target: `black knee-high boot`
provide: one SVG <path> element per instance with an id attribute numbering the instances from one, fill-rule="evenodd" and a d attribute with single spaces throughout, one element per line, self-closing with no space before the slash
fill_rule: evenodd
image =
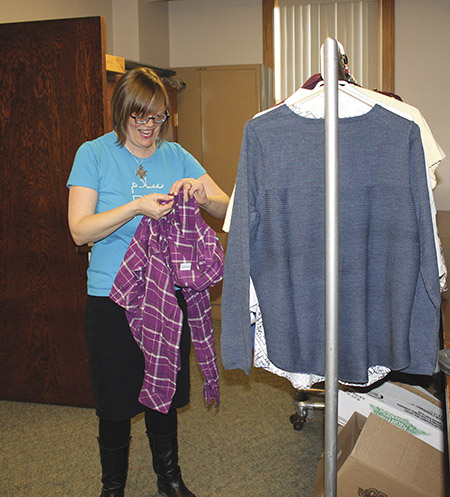
<path id="1" fill-rule="evenodd" d="M 131 437 L 125 445 L 112 449 L 102 446 L 99 438 L 99 445 L 102 470 L 102 479 L 103 487 L 100 497 L 124 497 L 124 491 L 127 477 L 129 448 Z"/>
<path id="2" fill-rule="evenodd" d="M 160 497 L 196 497 L 185 485 L 182 479 L 181 472 L 178 462 L 178 449 L 177 432 L 159 436 L 155 436 L 147 432 L 153 457 L 153 467 L 157 477 L 157 486 Z"/>

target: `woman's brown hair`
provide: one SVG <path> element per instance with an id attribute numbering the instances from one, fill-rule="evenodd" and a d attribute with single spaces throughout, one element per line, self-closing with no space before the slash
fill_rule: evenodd
<path id="1" fill-rule="evenodd" d="M 119 142 L 124 145 L 127 138 L 126 132 L 128 120 L 130 115 L 134 115 L 141 116 L 154 114 L 163 110 L 168 113 L 169 105 L 169 101 L 167 93 L 161 80 L 152 69 L 144 67 L 137 67 L 125 73 L 116 84 L 113 91 L 111 102 L 111 111 L 113 128 L 116 131 Z M 169 118 L 161 126 L 157 141 L 157 146 L 164 140 L 168 133 L 169 129 Z"/>

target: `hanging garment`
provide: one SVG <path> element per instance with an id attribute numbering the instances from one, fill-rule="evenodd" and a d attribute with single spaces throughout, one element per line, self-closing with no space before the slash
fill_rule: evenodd
<path id="1" fill-rule="evenodd" d="M 427 175 L 427 184 L 429 192 L 429 199 L 432 216 L 433 228 L 440 281 L 441 291 L 447 291 L 447 270 L 442 247 L 438 231 L 436 218 L 437 212 L 432 189 L 437 185 L 436 169 L 445 156 L 441 148 L 434 138 L 428 125 L 419 110 L 408 104 L 374 91 L 346 83 L 340 81 L 339 90 L 339 117 L 349 117 L 362 114 L 367 112 L 367 106 L 373 106 L 378 103 L 387 109 L 407 119 L 412 120 L 419 126 L 421 133 L 421 139 L 424 150 Z M 314 92 L 301 88 L 283 102 L 294 112 L 305 117 L 324 118 L 324 107 L 323 100 L 318 98 L 311 98 L 311 95 L 317 94 L 323 98 L 323 87 Z"/>
<path id="2" fill-rule="evenodd" d="M 421 130 L 422 145 L 424 146 L 431 212 L 436 213 L 433 194 L 431 185 L 434 175 L 434 170 L 445 155 L 435 140 L 427 124 L 417 109 L 400 101 L 399 108 L 395 108 L 395 103 L 393 99 L 375 92 L 341 82 L 339 87 L 349 93 L 345 99 L 342 90 L 339 93 L 339 111 L 340 117 L 350 117 L 364 113 L 379 100 L 384 107 L 401 116 L 418 124 Z M 271 372 L 288 379 L 296 389 L 308 389 L 315 383 L 323 381 L 323 377 L 316 375 L 297 373 L 282 370 L 270 362 L 267 352 L 263 322 L 256 293 L 250 277 L 250 313 L 254 331 L 254 366 L 263 368 Z M 312 93 L 302 88 L 297 91 L 280 104 L 259 113 L 255 117 L 268 113 L 282 105 L 286 105 L 294 112 L 302 116 L 312 118 L 324 118 L 323 102 L 310 99 Z M 434 215 L 432 216 L 437 258 L 439 270 L 441 291 L 446 291 L 447 287 L 446 283 L 447 271 Z M 387 375 L 391 371 L 383 366 L 375 365 L 368 368 L 368 382 L 363 384 L 340 381 L 342 384 L 362 386 L 368 386 L 378 381 Z M 234 196 L 234 189 L 223 227 L 225 232 L 229 232 Z M 314 81 L 314 88 L 319 81 Z M 323 95 L 323 89 L 318 91 Z"/>
<path id="3" fill-rule="evenodd" d="M 436 188 L 437 180 L 435 172 L 440 163 L 445 157 L 445 153 L 436 141 L 425 119 L 417 108 L 405 102 L 398 96 L 394 94 L 372 90 L 356 85 L 351 85 L 351 89 L 358 95 L 358 92 L 391 111 L 400 115 L 408 119 L 414 120 L 421 130 L 422 143 L 423 143 L 426 164 L 429 169 L 428 173 L 430 178 L 432 189 Z M 291 108 L 300 97 L 305 97 L 309 94 L 306 90 L 314 90 L 323 80 L 320 74 L 315 74 L 306 81 L 301 88 L 283 102 Z M 339 117 L 349 117 L 343 115 Z"/>
<path id="4" fill-rule="evenodd" d="M 433 226 L 440 281 L 440 287 L 442 292 L 447 291 L 447 270 L 444 253 L 437 226 L 437 209 L 435 203 L 433 191 L 437 184 L 436 170 L 446 155 L 435 139 L 425 119 L 417 108 L 404 102 L 393 99 L 383 94 L 363 88 L 358 87 L 356 90 L 362 93 L 378 102 L 384 106 L 388 106 L 393 112 L 409 114 L 414 121 L 419 126 L 421 133 L 421 138 L 424 149 L 426 168 L 427 166 L 427 173 L 430 204 L 432 215 Z"/>
<path id="5" fill-rule="evenodd" d="M 182 191 L 175 199 L 173 210 L 160 220 L 143 218 L 127 251 L 115 280 L 110 296 L 113 301 L 125 308 L 131 331 L 144 356 L 145 362 L 144 382 L 138 400 L 146 406 L 164 413 L 168 412 L 176 388 L 176 375 L 180 367 L 179 347 L 183 317 L 175 296 L 175 286 L 180 287 L 187 303 L 189 325 L 198 362 L 205 379 L 203 394 L 207 405 L 214 399 L 217 405 L 219 401 L 218 373 L 213 333 L 209 289 L 223 278 L 224 253 L 215 233 L 202 218 L 195 198 L 184 203 Z"/>
<path id="6" fill-rule="evenodd" d="M 270 360 L 267 353 L 267 346 L 265 336 L 264 325 L 258 300 L 251 277 L 249 279 L 249 302 L 250 320 L 253 330 L 253 366 L 264 369 L 272 373 L 289 380 L 293 387 L 300 390 L 305 390 L 309 389 L 315 384 L 324 381 L 326 377 L 317 375 L 304 373 L 297 373 L 289 371 L 285 371 L 274 365 Z M 340 381 L 341 384 L 353 386 L 369 386 L 379 381 L 390 373 L 389 369 L 383 366 L 369 366 L 367 382 L 363 384 Z M 228 233 L 230 228 L 235 189 L 233 189 L 223 226 L 223 230 Z"/>
<path id="7" fill-rule="evenodd" d="M 339 120 L 340 158 L 340 307 L 339 322 L 340 336 L 339 379 L 347 382 L 367 383 L 369 368 L 379 365 L 390 369 L 421 374 L 432 374 L 436 363 L 440 300 L 438 276 L 423 151 L 418 127 L 414 123 L 377 106 L 362 116 Z M 324 376 L 324 126 L 321 120 L 299 117 L 286 106 L 278 107 L 248 122 L 245 129 L 236 187 L 227 254 L 222 302 L 222 358 L 226 369 L 239 368 L 249 372 L 252 351 L 248 283 L 251 275 L 258 296 L 266 336 L 268 356 L 274 365 L 285 371 Z"/>
<path id="8" fill-rule="evenodd" d="M 435 140 L 428 125 L 418 109 L 401 101 L 396 95 L 398 102 L 382 93 L 370 90 L 340 81 L 340 88 L 345 90 L 351 98 L 344 98 L 343 92 L 339 91 L 339 117 L 348 117 L 364 114 L 368 108 L 378 103 L 387 109 L 409 120 L 413 120 L 420 128 L 425 157 L 430 204 L 432 215 L 433 227 L 440 282 L 440 288 L 442 292 L 447 291 L 447 271 L 436 223 L 436 208 L 432 190 L 436 185 L 435 170 L 445 155 Z M 271 372 L 288 379 L 296 389 L 309 389 L 313 384 L 324 380 L 322 376 L 284 371 L 271 363 L 267 355 L 267 349 L 263 322 L 256 293 L 250 277 L 250 313 L 254 331 L 254 366 L 263 368 Z M 314 89 L 322 80 L 321 75 L 316 75 L 306 82 L 311 86 L 305 85 L 284 101 L 277 105 L 258 113 L 255 117 L 268 113 L 285 104 L 294 112 L 304 117 L 315 118 L 324 118 L 324 112 L 323 101 L 310 101 L 312 93 L 304 88 Z M 388 368 L 376 365 L 368 368 L 368 382 L 360 385 L 341 381 L 342 384 L 364 386 L 368 386 L 380 380 L 390 372 Z M 228 233 L 230 225 L 234 196 L 233 190 L 223 229 Z M 323 89 L 319 89 L 318 93 L 323 95 Z"/>

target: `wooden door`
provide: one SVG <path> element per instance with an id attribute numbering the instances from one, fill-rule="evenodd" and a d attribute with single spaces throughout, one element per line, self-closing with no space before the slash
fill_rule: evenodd
<path id="1" fill-rule="evenodd" d="M 175 69 L 178 77 L 186 83 L 186 88 L 178 96 L 179 127 L 178 132 L 179 143 L 195 156 L 205 168 L 209 174 L 226 193 L 231 194 L 235 183 L 244 127 L 245 123 L 261 110 L 261 65 L 239 65 L 237 66 L 212 66 Z M 215 229 L 222 244 L 226 248 L 227 234 L 222 232 L 223 221 L 215 219 L 204 212 L 205 220 Z M 213 306 L 213 317 L 220 317 L 221 285 L 219 284 L 210 292 Z"/>
<path id="2" fill-rule="evenodd" d="M 236 176 L 244 126 L 260 109 L 261 93 L 260 83 L 261 79 L 261 71 L 259 65 L 244 65 L 240 66 L 213 66 L 201 68 L 176 68 L 177 76 L 186 82 L 186 89 L 178 95 L 179 128 L 178 132 L 179 142 L 199 160 L 211 176 L 228 194 L 232 192 Z M 207 219 L 220 233 L 221 225 L 212 219 Z"/>
<path id="3" fill-rule="evenodd" d="M 0 95 L 1 123 L 0 157 L 1 165 L 1 193 L 0 254 L 2 281 L 0 288 L 0 395 L 2 399 L 80 406 L 93 406 L 84 336 L 84 306 L 86 291 L 87 254 L 76 251 L 67 226 L 67 180 L 76 150 L 82 142 L 102 134 L 105 126 L 104 93 L 106 82 L 104 39 L 104 20 L 100 17 L 4 24 L 0 25 Z"/>
<path id="4" fill-rule="evenodd" d="M 226 68 L 211 68 L 202 72 L 202 114 L 203 118 L 202 127 L 203 159 L 205 167 L 227 193 L 231 194 L 235 181 L 245 123 L 255 115 L 260 109 L 260 72 L 258 66 L 237 66 Z"/>

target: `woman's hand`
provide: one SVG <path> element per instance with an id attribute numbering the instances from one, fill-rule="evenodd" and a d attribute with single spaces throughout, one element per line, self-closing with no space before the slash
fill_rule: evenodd
<path id="1" fill-rule="evenodd" d="M 192 178 L 183 178 L 183 179 L 176 181 L 172 186 L 170 190 L 170 194 L 177 196 L 180 190 L 183 189 L 183 195 L 185 203 L 190 198 L 194 197 L 199 205 L 202 206 L 206 203 L 208 199 L 204 184 L 199 180 Z"/>
<path id="2" fill-rule="evenodd" d="M 213 180 L 208 174 L 204 174 L 197 179 L 191 178 L 184 178 L 177 181 L 172 185 L 169 194 L 176 196 L 182 188 L 185 201 L 193 197 L 196 199 L 198 205 L 201 207 L 212 216 L 219 219 L 224 219 L 229 200 L 228 196 Z"/>
<path id="3" fill-rule="evenodd" d="M 138 215 L 143 215 L 157 220 L 168 214 L 173 209 L 173 196 L 169 195 L 156 193 L 147 195 L 136 199 L 119 207 L 106 211 L 100 213 L 96 213 L 96 207 L 98 199 L 98 192 L 89 188 L 77 186 L 71 186 L 69 193 L 69 201 L 68 218 L 70 231 L 74 240 L 77 245 L 94 242 L 104 238 Z"/>
<path id="4" fill-rule="evenodd" d="M 138 214 L 144 215 L 153 219 L 158 220 L 167 215 L 173 208 L 174 199 L 173 195 L 169 195 L 156 193 L 145 195 L 135 200 L 138 210 Z"/>

